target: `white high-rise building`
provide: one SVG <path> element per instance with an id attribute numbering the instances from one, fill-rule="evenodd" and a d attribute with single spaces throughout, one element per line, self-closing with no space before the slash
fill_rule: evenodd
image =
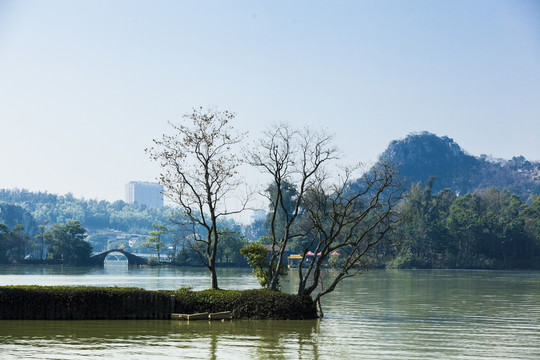
<path id="1" fill-rule="evenodd" d="M 130 204 L 151 206 L 158 208 L 163 206 L 163 186 L 157 183 L 136 181 L 131 181 L 125 185 L 125 199 L 126 203 Z"/>

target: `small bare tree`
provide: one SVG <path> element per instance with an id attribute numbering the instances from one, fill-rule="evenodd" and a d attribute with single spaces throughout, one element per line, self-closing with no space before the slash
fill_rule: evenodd
<path id="1" fill-rule="evenodd" d="M 340 256 L 338 271 L 326 279 L 330 283 L 313 296 L 321 315 L 320 298 L 334 289 L 344 279 L 362 272 L 366 267 L 365 259 L 371 249 L 391 231 L 395 222 L 394 209 L 402 194 L 395 177 L 395 168 L 388 164 L 379 164 L 363 175 L 359 173 L 360 167 L 346 168 L 330 172 L 328 167 L 339 157 L 331 136 L 306 129 L 299 131 L 293 130 L 287 125 L 278 125 L 266 132 L 257 149 L 250 154 L 250 163 L 271 176 L 273 192 L 268 193 L 272 215 L 269 226 L 272 242 L 272 250 L 269 261 L 268 288 L 276 289 L 279 273 L 271 269 L 279 269 L 283 262 L 287 244 L 294 239 L 301 245 L 301 257 L 298 267 L 299 280 L 298 295 L 312 296 L 320 283 L 323 270 L 331 256 Z M 296 190 L 293 209 L 284 205 L 283 200 L 287 187 L 294 186 Z M 351 190 L 350 185 L 355 176 L 360 177 L 361 186 Z M 275 222 L 277 212 L 285 213 L 279 225 Z"/>
<path id="2" fill-rule="evenodd" d="M 179 206 L 180 214 L 173 220 L 179 225 L 193 232 L 195 242 L 192 247 L 197 251 L 202 262 L 210 270 L 212 290 L 219 288 L 215 265 L 219 239 L 217 224 L 218 219 L 224 216 L 236 214 L 244 210 L 248 199 L 236 203 L 233 209 L 228 201 L 235 191 L 242 183 L 237 170 L 243 160 L 233 153 L 233 147 L 245 138 L 246 134 L 235 131 L 229 122 L 235 118 L 235 114 L 227 111 L 218 111 L 214 109 L 204 111 L 202 107 L 183 117 L 187 125 L 169 123 L 174 132 L 172 136 L 164 134 L 160 140 L 154 140 L 155 146 L 146 150 L 152 159 L 161 163 L 162 171 L 159 182 L 164 186 L 164 194 Z"/>
<path id="3" fill-rule="evenodd" d="M 395 176 L 396 172 L 395 167 L 390 164 L 378 163 L 358 179 L 353 190 L 350 186 L 354 176 L 359 167 L 344 169 L 339 179 L 332 181 L 325 173 L 317 176 L 304 200 L 305 214 L 298 225 L 307 234 L 304 239 L 304 253 L 298 267 L 299 280 L 298 295 L 313 295 L 322 317 L 320 302 L 322 296 L 333 291 L 343 279 L 354 276 L 366 270 L 369 266 L 368 257 L 371 249 L 392 231 L 397 221 L 395 209 L 404 192 Z M 340 260 L 336 264 L 336 270 L 324 280 L 328 282 L 324 288 L 318 286 L 323 277 L 323 270 L 331 256 L 338 256 Z M 306 253 L 310 250 L 316 255 L 308 257 Z"/>

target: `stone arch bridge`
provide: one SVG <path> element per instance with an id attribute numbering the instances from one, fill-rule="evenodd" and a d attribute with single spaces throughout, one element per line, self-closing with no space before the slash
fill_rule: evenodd
<path id="1" fill-rule="evenodd" d="M 149 262 L 143 258 L 130 253 L 125 251 L 121 249 L 112 249 L 93 256 L 90 259 L 90 264 L 96 266 L 104 266 L 104 261 L 107 256 L 111 253 L 117 252 L 120 253 L 126 257 L 128 261 L 128 265 L 145 265 Z"/>

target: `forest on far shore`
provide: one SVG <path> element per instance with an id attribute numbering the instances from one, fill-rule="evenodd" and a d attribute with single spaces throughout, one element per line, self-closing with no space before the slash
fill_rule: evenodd
<path id="1" fill-rule="evenodd" d="M 410 135 L 403 139 L 392 141 L 379 159 L 396 164 L 402 182 L 407 189 L 405 197 L 398 206 L 398 221 L 386 240 L 378 244 L 367 260 L 372 267 L 405 268 L 540 269 L 540 163 L 526 160 L 522 155 L 509 160 L 493 159 L 484 155 L 477 157 L 468 154 L 450 138 L 423 132 Z M 31 246 L 41 227 L 50 231 L 55 224 L 63 225 L 77 220 L 89 234 L 86 239 L 96 251 L 122 247 L 132 251 L 149 251 L 153 247 L 144 245 L 156 225 L 169 228 L 161 239 L 168 250 L 173 249 L 171 256 L 183 264 L 197 265 L 199 258 L 192 248 L 192 238 L 178 231 L 170 220 L 178 216 L 171 207 L 158 208 L 130 205 L 120 200 L 114 202 L 78 199 L 71 194 L 61 195 L 17 189 L 10 190 L 0 189 L 0 223 L 5 225 L 1 231 L 13 241 L 0 243 L 0 250 L 21 256 L 36 256 L 36 247 Z M 224 235 L 223 252 L 218 263 L 245 264 L 244 256 L 238 256 L 240 245 L 252 242 L 270 244 L 269 228 L 272 209 L 267 208 L 267 219 L 260 218 L 247 225 L 238 224 L 229 218 L 218 223 L 218 227 Z M 297 190 L 293 184 L 283 183 L 284 206 L 293 206 Z M 298 237 L 290 240 L 288 247 L 292 253 L 299 252 L 309 239 Z M 361 191 L 359 178 L 351 183 L 350 191 Z M 277 213 L 277 228 L 284 227 L 284 215 Z M 16 261 L 14 255 L 2 257 L 6 261 Z"/>
<path id="2" fill-rule="evenodd" d="M 407 196 L 399 206 L 399 221 L 387 241 L 379 243 L 367 260 L 372 268 L 461 268 L 484 269 L 540 269 L 540 196 L 532 196 L 527 203 L 508 191 L 491 188 L 459 196 L 447 189 L 432 194 L 435 178 L 431 178 L 425 185 L 419 183 L 412 186 Z M 0 230 L 3 239 L 0 244 L 1 260 L 5 262 L 20 260 L 32 252 L 39 253 L 39 224 L 68 224 L 70 220 L 76 220 L 87 229 L 89 225 L 110 225 L 119 224 L 118 228 L 149 235 L 153 229 L 152 224 L 170 225 L 171 208 L 135 207 L 120 201 L 113 203 L 102 201 L 76 199 L 72 197 L 30 192 L 25 190 L 0 190 L 0 223 L 6 224 Z M 225 237 L 221 246 L 223 255 L 217 263 L 245 265 L 245 259 L 237 254 L 242 246 L 252 241 L 268 244 L 266 221 L 260 220 L 242 228 L 233 222 L 223 224 L 222 229 L 233 236 Z M 175 247 L 174 258 L 181 264 L 198 265 L 197 255 L 190 247 L 191 243 L 188 236 L 181 239 L 172 230 L 168 236 L 162 236 L 166 248 Z M 99 252 L 107 245 L 107 239 L 97 227 L 87 239 L 95 247 L 100 245 Z M 306 239 L 295 239 L 289 245 L 291 252 L 295 252 Z M 16 200 L 13 204 L 7 204 L 7 199 Z M 242 236 L 240 229 L 245 234 L 250 233 L 250 237 Z M 294 190 L 288 195 L 294 197 Z M 99 240 L 105 243 L 94 243 Z"/>
<path id="3" fill-rule="evenodd" d="M 448 189 L 444 189 L 432 195 L 433 177 L 424 187 L 419 183 L 412 187 L 406 199 L 400 206 L 400 221 L 390 242 L 381 246 L 380 259 L 385 266 L 391 268 L 452 268 L 485 269 L 540 269 L 540 196 L 532 196 L 530 203 L 523 202 L 518 196 L 507 191 L 490 188 L 474 193 L 468 193 L 460 197 Z"/>

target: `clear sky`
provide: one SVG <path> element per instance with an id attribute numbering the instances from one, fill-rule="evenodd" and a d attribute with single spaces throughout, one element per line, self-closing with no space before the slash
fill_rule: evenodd
<path id="1" fill-rule="evenodd" d="M 108 1 L 10 1 L 0 0 L 0 188 L 19 188 L 114 201 L 123 198 L 125 183 L 132 180 L 154 181 L 160 171 L 143 150 L 168 129 L 167 121 L 178 121 L 195 106 L 212 106 L 237 112 L 237 128 L 248 130 L 254 139 L 271 122 L 287 122 L 300 126 L 308 125 L 335 133 L 336 141 L 349 162 L 375 161 L 391 140 L 424 130 L 451 137 L 472 155 L 487 154 L 507 159 L 520 154 L 531 160 L 540 160 L 540 1 L 515 0 L 389 1 L 315 1 L 270 0 L 220 1 Z"/>

